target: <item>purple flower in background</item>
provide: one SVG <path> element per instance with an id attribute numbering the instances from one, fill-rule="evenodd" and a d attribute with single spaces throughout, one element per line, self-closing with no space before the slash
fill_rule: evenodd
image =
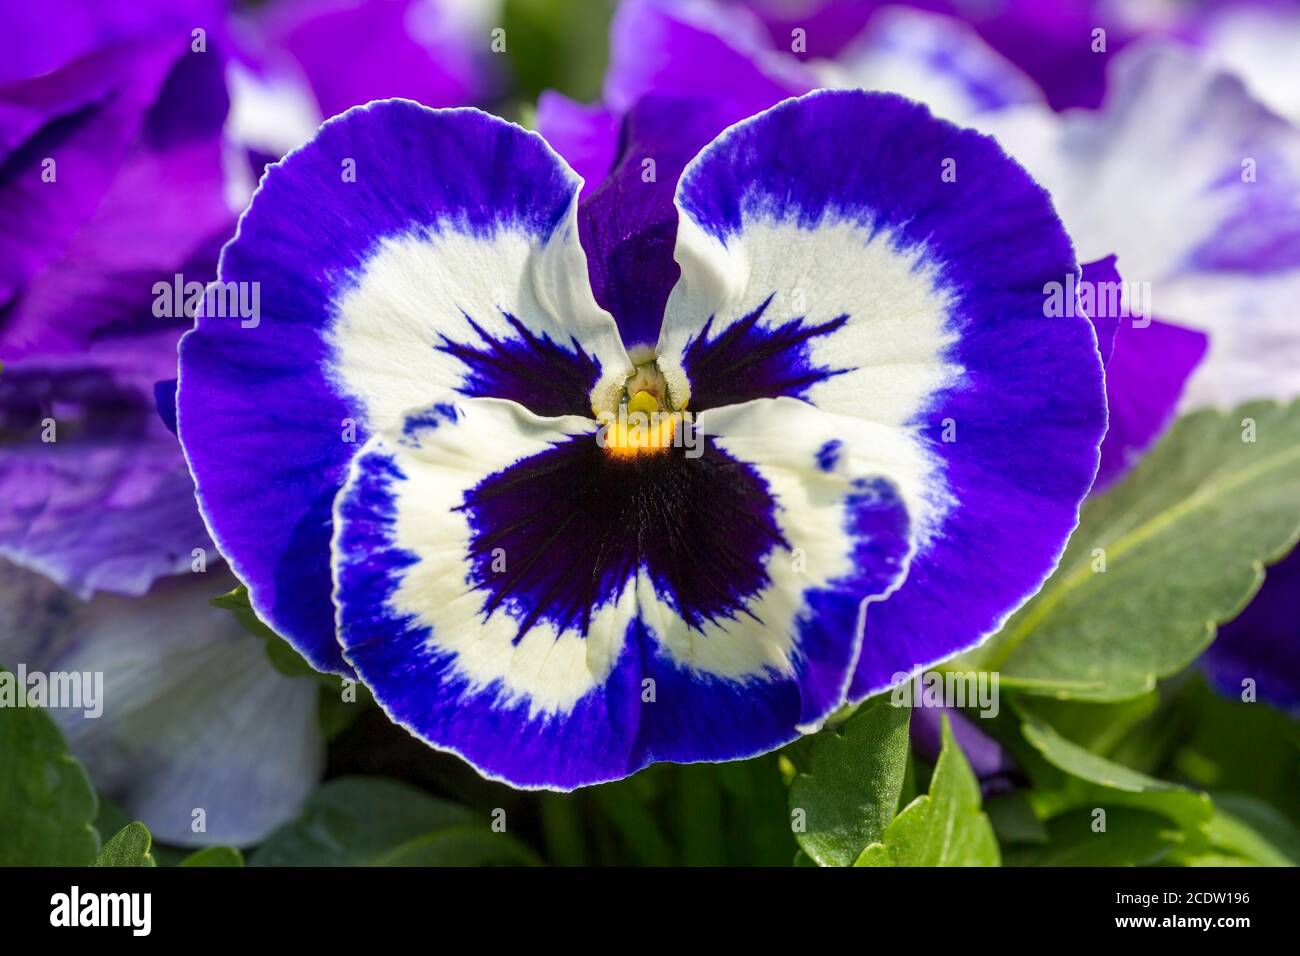
<path id="1" fill-rule="evenodd" d="M 1078 273 L 1069 243 L 1042 191 L 992 143 L 895 96 L 823 92 L 775 107 L 717 137 L 661 100 L 638 105 L 625 138 L 681 131 L 661 166 L 628 157 L 580 203 L 581 181 L 541 138 L 476 111 L 431 111 L 400 101 L 373 104 L 327 123 L 313 143 L 271 168 L 221 263 L 223 281 L 261 283 L 263 320 L 256 328 L 205 314 L 182 343 L 179 430 L 210 526 L 261 615 L 320 668 L 360 675 L 392 718 L 435 746 L 462 754 L 486 774 L 523 786 L 566 788 L 624 776 L 651 762 L 738 759 L 780 746 L 842 705 L 977 643 L 1037 588 L 1057 558 L 1095 473 L 1105 410 L 1097 342 L 1086 316 L 1045 319 L 1039 289 L 1052 277 Z M 945 156 L 971 172 L 953 184 L 940 178 Z"/>
<path id="2" fill-rule="evenodd" d="M 1166 33 L 1183 31 L 1182 12 L 1167 4 L 1131 0 L 1124 4 L 1095 0 L 908 0 L 905 6 L 943 21 L 950 21 L 1013 65 L 1040 88 L 1053 109 L 1097 106 L 1103 98 L 1108 59 L 1143 33 L 1157 31 Z M 746 8 L 760 18 L 774 47 L 804 61 L 854 59 L 854 41 L 900 11 L 901 7 L 891 0 L 721 0 L 725 6 Z M 803 30 L 797 50 L 795 30 Z"/>
<path id="3" fill-rule="evenodd" d="M 328 117 L 375 99 L 405 97 L 433 107 L 459 106 L 483 101 L 493 93 L 498 82 L 492 67 L 489 46 L 490 17 L 497 5 L 490 2 L 475 4 L 438 0 L 284 0 L 268 4 L 247 22 L 263 48 L 285 53 L 305 75 L 322 116 Z"/>
<path id="4" fill-rule="evenodd" d="M 1196 45 L 1216 64 L 1241 78 L 1247 85 L 1253 95 L 1273 111 L 1295 123 L 1300 123 L 1300 72 L 1296 71 L 1295 54 L 1300 47 L 1300 6 L 1292 0 L 1255 0 L 1246 2 L 1207 4 L 1199 13 L 1188 32 Z"/>
<path id="5" fill-rule="evenodd" d="M 0 207 L 0 401 L 5 439 L 0 446 L 0 484 L 7 507 L 0 516 L 0 555 L 45 573 L 83 598 L 100 589 L 142 595 L 157 577 L 189 570 L 196 551 L 211 547 L 191 498 L 192 486 L 175 440 L 154 413 L 154 382 L 173 376 L 174 350 L 186 320 L 155 317 L 153 282 L 187 272 L 203 282 L 215 266 L 215 252 L 230 230 L 233 213 L 225 203 L 221 136 L 228 103 L 217 58 L 190 52 L 188 36 L 129 40 L 97 51 L 43 76 L 0 87 L 0 140 L 6 145 Z"/>
<path id="6" fill-rule="evenodd" d="M 1256 699 L 1266 701 L 1293 714 L 1300 714 L 1300 606 L 1300 553 L 1294 553 L 1269 570 L 1261 589 L 1246 610 L 1236 619 L 1220 628 L 1218 636 L 1203 657 L 1202 664 L 1213 685 L 1226 696 L 1242 699 L 1247 679 L 1252 680 Z"/>
<path id="7" fill-rule="evenodd" d="M 975 721 L 967 717 L 958 708 L 942 706 L 913 706 L 909 730 L 912 744 L 916 753 L 932 763 L 936 761 L 942 749 L 942 719 L 947 716 L 955 738 L 969 762 L 972 771 L 979 780 L 985 798 L 1010 791 L 1023 782 L 1023 775 L 1010 753 L 995 740 L 979 729 Z"/>
<path id="8" fill-rule="evenodd" d="M 97 785 L 164 840 L 177 843 L 254 842 L 295 813 L 322 770 L 322 741 L 315 723 L 316 683 L 283 677 L 270 666 L 262 643 L 206 601 L 234 585 L 206 533 L 180 446 L 168 425 L 178 339 L 191 320 L 167 294 L 178 280 L 200 287 L 215 277 L 217 256 L 264 163 L 309 138 L 320 119 L 316 96 L 365 97 L 378 74 L 373 63 L 353 72 L 310 57 L 359 33 L 383 37 L 389 58 L 383 90 L 447 102 L 484 95 L 484 74 L 463 53 L 474 46 L 452 33 L 462 28 L 431 4 L 367 4 L 320 19 L 273 5 L 278 33 L 228 21 L 224 3 L 96 2 L 0 5 L 0 321 L 0 552 L 8 617 L 0 631 L 0 664 L 38 669 L 69 666 L 105 671 L 108 700 L 100 720 L 60 720 L 74 753 L 89 765 Z M 425 59 L 401 46 L 398 22 L 409 22 Z M 192 831 L 191 810 L 207 809 L 207 831 Z"/>

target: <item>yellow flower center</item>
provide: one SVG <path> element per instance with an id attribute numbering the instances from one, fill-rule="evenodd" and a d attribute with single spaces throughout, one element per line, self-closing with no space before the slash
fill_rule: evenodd
<path id="1" fill-rule="evenodd" d="M 625 381 L 616 409 L 603 411 L 593 409 L 601 426 L 597 435 L 598 442 L 612 456 L 629 459 L 637 455 L 664 453 L 673 446 L 690 414 L 682 408 L 674 408 L 669 395 L 669 388 L 652 354 L 647 361 L 640 362 Z"/>

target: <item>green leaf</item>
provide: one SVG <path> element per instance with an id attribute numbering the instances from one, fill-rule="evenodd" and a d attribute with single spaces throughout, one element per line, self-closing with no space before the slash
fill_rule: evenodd
<path id="1" fill-rule="evenodd" d="M 229 592 L 210 599 L 211 605 L 231 612 L 245 631 L 266 641 L 267 656 L 277 671 L 288 677 L 310 677 L 323 680 L 332 686 L 338 679 L 332 675 L 321 674 L 314 668 L 289 644 L 260 619 L 251 604 L 246 586 L 241 583 Z"/>
<path id="2" fill-rule="evenodd" d="M 105 834 L 114 835 L 129 825 L 133 819 L 115 801 L 100 794 L 98 798 L 98 812 L 94 825 L 102 843 Z"/>
<path id="3" fill-rule="evenodd" d="M 1150 865 L 1164 859 L 1182 840 L 1181 832 L 1163 815 L 1117 806 L 1106 811 L 1105 829 L 1098 832 L 1092 811 L 1083 808 L 1058 815 L 1047 824 L 1048 840 L 1044 845 L 1018 848 L 1008 852 L 1006 863 L 1011 866 L 1124 866 Z"/>
<path id="4" fill-rule="evenodd" d="M 914 800 L 887 826 L 881 841 L 868 846 L 856 860 L 856 866 L 996 866 L 1000 864 L 1000 853 L 992 825 L 980 808 L 979 783 L 954 737 L 946 714 L 943 719 L 943 744 L 931 781 L 929 793 Z"/>
<path id="5" fill-rule="evenodd" d="M 1143 774 L 1091 752 L 1069 740 L 1028 711 L 1023 711 L 1022 731 L 1025 739 L 1049 766 L 1060 772 L 1055 777 L 1047 778 L 1030 767 L 1038 785 L 1033 794 L 1041 814 L 1050 818 L 1071 809 L 1122 806 L 1162 815 L 1179 824 L 1188 840 L 1197 837 L 1213 812 L 1213 804 L 1208 796 Z"/>
<path id="6" fill-rule="evenodd" d="M 1135 728 L 1155 712 L 1159 704 L 1159 692 L 1153 691 L 1141 696 L 1117 702 L 1100 702 L 1065 700 L 1042 697 L 1017 699 L 1020 712 L 1028 711 L 1073 742 L 1092 752 L 1104 755 L 1110 755 Z"/>
<path id="7" fill-rule="evenodd" d="M 236 848 L 228 846 L 212 846 L 194 852 L 187 856 L 179 862 L 178 867 L 232 867 L 236 868 L 244 866 L 244 858 L 242 853 Z"/>
<path id="8" fill-rule="evenodd" d="M 230 611 L 248 634 L 268 640 L 277 636 L 274 631 L 259 618 L 251 605 L 249 594 L 245 585 L 241 583 L 230 591 L 208 600 L 211 606 Z"/>
<path id="9" fill-rule="evenodd" d="M 1178 710 L 1167 721 L 1172 724 L 1186 724 L 1178 735 L 1172 760 L 1175 768 L 1191 782 L 1210 791 L 1231 790 L 1265 800 L 1289 817 L 1294 825 L 1300 825 L 1300 801 L 1295 798 L 1300 789 L 1300 723 L 1262 702 L 1247 703 L 1219 695 L 1199 678 L 1190 682 L 1176 703 Z"/>
<path id="10" fill-rule="evenodd" d="M 1284 406 L 1265 402 L 1247 404 L 1231 412 L 1203 411 L 1181 419 L 1118 487 L 1087 503 L 1057 571 L 1034 598 L 1015 614 L 996 638 L 967 660 L 975 666 L 1000 673 L 1003 686 L 1046 695 L 1096 700 L 1121 700 L 1151 691 L 1157 680 L 1185 667 L 1210 644 L 1218 624 L 1237 616 L 1264 580 L 1264 566 L 1281 559 L 1300 538 L 1300 402 Z M 1244 422 L 1253 422 L 1255 442 L 1243 440 Z"/>
<path id="11" fill-rule="evenodd" d="M 1017 844 L 1039 844 L 1048 842 L 1049 836 L 1047 828 L 1034 811 L 1031 800 L 1025 790 L 1015 790 L 1010 793 L 994 796 L 985 801 L 984 810 L 993 826 L 1000 845 Z"/>
<path id="12" fill-rule="evenodd" d="M 98 867 L 156 867 L 156 862 L 150 853 L 151 835 L 143 823 L 137 821 L 129 824 L 117 833 L 102 848 L 91 866 Z"/>
<path id="13" fill-rule="evenodd" d="M 582 817 L 582 809 L 579 803 L 582 798 L 581 794 L 542 792 L 539 796 L 538 806 L 543 837 L 548 860 L 555 865 L 578 867 L 588 865 L 589 860 L 586 829 Z"/>
<path id="14" fill-rule="evenodd" d="M 428 866 L 451 867 L 530 866 L 540 864 L 535 855 L 512 837 L 504 833 L 496 833 L 481 825 L 446 827 L 408 841 L 381 854 L 370 861 L 371 865 L 395 867 L 404 866 L 424 867 Z"/>
<path id="15" fill-rule="evenodd" d="M 717 768 L 708 764 L 697 764 L 674 768 L 678 786 L 676 802 L 684 864 L 688 866 L 722 866 L 725 862 L 723 801 Z"/>
<path id="16" fill-rule="evenodd" d="M 93 825 L 98 809 L 96 793 L 83 766 L 68 754 L 62 734 L 47 713 L 40 708 L 2 706 L 0 714 L 0 866 L 86 866 L 94 860 L 101 841 Z M 0 668 L 0 681 L 6 681 L 15 690 L 17 678 Z"/>
<path id="17" fill-rule="evenodd" d="M 790 786 L 789 805 L 796 839 L 806 855 L 822 866 L 850 866 L 868 845 L 880 839 L 896 813 L 906 771 L 909 748 L 909 708 L 892 706 L 887 696 L 867 701 L 857 713 L 839 728 L 822 730 L 815 736 L 809 759 L 810 772 L 797 775 Z"/>
<path id="18" fill-rule="evenodd" d="M 728 864 L 759 866 L 787 866 L 798 847 L 788 817 L 788 787 L 782 776 L 779 755 L 774 753 L 754 759 L 713 765 L 725 796 L 723 816 L 728 833 Z"/>
<path id="19" fill-rule="evenodd" d="M 670 866 L 673 862 L 672 848 L 647 804 L 647 793 L 643 787 L 647 779 L 660 772 L 656 767 L 630 778 L 596 787 L 590 791 L 593 798 L 616 829 L 637 863 L 652 866 Z"/>
<path id="20" fill-rule="evenodd" d="M 377 865 L 405 844 L 446 828 L 470 826 L 481 822 L 468 808 L 434 797 L 409 785 L 381 778 L 345 777 L 327 782 L 308 799 L 300 817 L 271 834 L 249 859 L 252 866 L 324 866 Z"/>
<path id="21" fill-rule="evenodd" d="M 1300 831 L 1281 813 L 1269 804 L 1246 795 L 1233 793 L 1215 793 L 1214 797 L 1215 813 L 1205 828 L 1212 846 L 1225 853 L 1240 857 L 1252 865 L 1269 866 L 1300 866 Z"/>

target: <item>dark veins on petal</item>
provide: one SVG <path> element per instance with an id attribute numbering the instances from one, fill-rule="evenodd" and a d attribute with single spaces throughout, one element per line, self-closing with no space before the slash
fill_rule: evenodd
<path id="1" fill-rule="evenodd" d="M 468 397 L 490 397 L 514 400 L 539 416 L 591 415 L 590 393 L 599 375 L 599 367 L 594 357 L 583 350 L 575 338 L 570 349 L 543 335 L 536 335 L 510 313 L 502 313 L 515 333 L 515 337 L 495 338 L 465 313 L 466 320 L 482 341 L 482 347 L 452 341 L 444 336 L 442 344 L 434 347 L 461 360 L 468 370 L 457 391 Z"/>
<path id="2" fill-rule="evenodd" d="M 692 385 L 690 407 L 697 412 L 756 399 L 786 396 L 805 399 L 810 386 L 849 370 L 825 368 L 814 363 L 811 357 L 810 343 L 815 337 L 834 332 L 849 320 L 845 314 L 820 324 L 808 324 L 804 318 L 796 317 L 780 325 L 760 326 L 760 320 L 774 297 L 770 295 L 762 304 L 712 338 L 713 316 L 683 352 L 683 367 Z"/>
<path id="3" fill-rule="evenodd" d="M 640 565 L 645 567 L 658 595 L 692 627 L 748 613 L 745 603 L 769 584 L 764 559 L 775 546 L 786 546 L 773 518 L 774 504 L 764 482 L 754 471 L 703 438 L 703 455 L 691 459 L 682 448 L 624 458 L 608 455 L 591 436 L 581 434 L 486 478 L 466 495 L 463 507 L 472 529 L 470 582 L 491 594 L 485 609 L 489 615 L 500 607 L 520 621 L 516 641 L 540 620 L 587 633 L 593 611 L 615 599 Z M 493 570 L 494 556 L 505 553 L 506 569 Z"/>

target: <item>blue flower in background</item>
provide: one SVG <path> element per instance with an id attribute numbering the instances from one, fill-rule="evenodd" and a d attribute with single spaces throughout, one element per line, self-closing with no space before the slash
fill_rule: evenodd
<path id="1" fill-rule="evenodd" d="M 977 644 L 1050 573 L 1094 476 L 1106 412 L 1097 340 L 1087 317 L 1044 318 L 1041 287 L 1078 267 L 1045 194 L 991 142 L 896 96 L 825 92 L 785 103 L 723 133 L 691 159 L 673 193 L 674 171 L 643 201 L 609 202 L 603 186 L 579 203 L 582 182 L 541 138 L 477 111 L 431 111 L 405 101 L 375 103 L 327 123 L 315 141 L 270 170 L 220 263 L 223 282 L 260 283 L 263 319 L 256 328 L 204 314 L 182 345 L 178 427 L 208 524 L 263 617 L 321 669 L 358 674 L 397 723 L 513 785 L 565 788 L 621 777 L 653 761 L 726 760 L 768 751 L 896 678 Z M 642 447 L 600 424 L 638 410 L 668 417 L 669 430 Z M 646 103 L 647 123 L 671 121 L 667 104 Z M 941 178 L 945 157 L 969 172 L 954 184 Z"/>

